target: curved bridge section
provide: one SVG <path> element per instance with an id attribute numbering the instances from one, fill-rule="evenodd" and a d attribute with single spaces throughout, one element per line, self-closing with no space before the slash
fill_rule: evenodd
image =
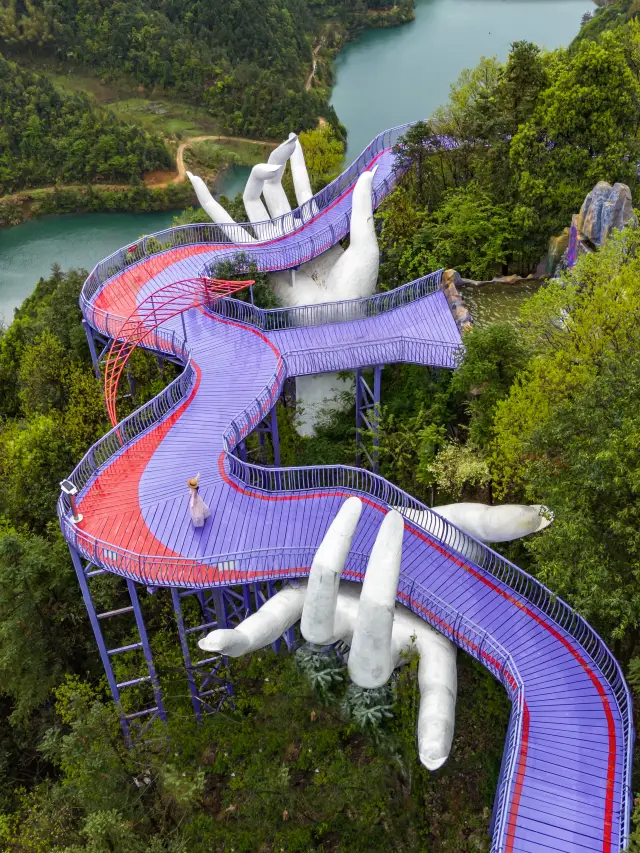
<path id="1" fill-rule="evenodd" d="M 146 240 L 157 251 L 126 263 L 127 249 L 95 268 L 81 297 L 85 317 L 95 330 L 122 343 L 126 338 L 125 322 L 135 323 L 142 345 L 183 362 L 185 371 L 155 399 L 119 424 L 89 451 L 72 475 L 83 520 L 73 524 L 67 497 L 60 498 L 59 511 L 63 534 L 75 549 L 98 566 L 144 585 L 195 588 L 249 584 L 257 580 L 304 577 L 327 527 L 346 496 L 357 494 L 365 505 L 346 570 L 347 578 L 360 581 L 382 516 L 391 506 L 399 508 L 407 522 L 398 599 L 484 664 L 505 685 L 513 706 L 494 811 L 492 851 L 615 853 L 628 840 L 632 730 L 630 697 L 617 663 L 601 639 L 577 614 L 531 577 L 435 515 L 431 534 L 415 522 L 428 509 L 387 481 L 364 470 L 342 466 L 269 469 L 241 462 L 232 451 L 275 405 L 286 377 L 402 361 L 453 369 L 460 340 L 437 273 L 371 299 L 271 312 L 226 298 L 210 301 L 156 324 L 144 308 L 152 294 L 198 273 L 219 258 L 238 251 L 222 241 L 167 248 Z M 281 239 L 243 246 L 261 269 L 284 268 L 321 251 L 341 238 L 351 189 L 358 173 L 376 159 L 387 192 L 394 179 L 392 152 L 376 142 L 354 173 L 347 171 L 337 200 L 315 197 L 317 213 Z M 202 529 L 192 528 L 184 480 L 201 471 L 200 493 L 213 512 Z M 471 543 L 475 559 L 464 558 Z"/>
<path id="2" fill-rule="evenodd" d="M 128 361 L 135 348 L 144 345 L 146 340 L 161 326 L 167 326 L 169 321 L 191 309 L 207 304 L 213 304 L 220 299 L 253 284 L 253 281 L 237 282 L 200 277 L 195 279 L 173 282 L 150 294 L 124 322 L 119 331 L 118 337 L 113 340 L 105 363 L 104 392 L 108 415 L 113 425 L 117 425 L 117 393 L 120 379 Z"/>

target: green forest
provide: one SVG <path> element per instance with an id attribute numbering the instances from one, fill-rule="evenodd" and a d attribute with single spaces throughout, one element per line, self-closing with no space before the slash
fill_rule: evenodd
<path id="1" fill-rule="evenodd" d="M 77 300 L 86 273 L 53 269 L 0 334 L 0 853 L 383 853 L 488 853 L 491 814 L 509 716 L 507 694 L 489 673 L 460 651 L 456 734 L 450 760 L 433 775 L 418 763 L 414 733 L 419 695 L 414 661 L 376 699 L 384 714 L 361 714 L 348 699 L 345 666 L 331 656 L 315 668 L 304 656 L 266 650 L 230 664 L 235 702 L 198 726 L 193 719 L 170 598 L 161 593 L 141 596 L 156 662 L 166 693 L 170 724 L 155 727 L 131 749 L 125 747 L 56 511 L 59 483 L 108 427 L 100 380 L 94 378 Z M 544 533 L 498 548 L 577 609 L 604 638 L 620 662 L 638 703 L 640 690 L 640 229 L 629 227 L 542 288 L 523 306 L 518 324 L 490 323 L 464 333 L 464 350 L 455 373 L 394 364 L 382 371 L 381 474 L 430 506 L 460 500 L 541 503 L 553 509 L 554 521 Z M 637 199 L 640 150 L 640 30 L 638 2 L 620 1 L 596 14 L 569 48 L 545 54 L 528 42 L 515 42 L 506 63 L 485 59 L 453 86 L 450 101 L 427 122 L 412 127 L 398 153 L 407 168 L 397 188 L 377 211 L 381 257 L 379 288 L 387 291 L 443 265 L 479 280 L 503 273 L 529 274 L 598 180 L 627 182 Z M 259 39 L 222 39 L 237 7 L 132 3 L 109 15 L 92 0 L 57 15 L 57 5 L 0 0 L 0 35 L 14 54 L 38 48 L 65 55 L 77 50 L 104 72 L 127 60 L 138 79 L 207 98 L 212 110 L 229 111 L 233 129 L 315 128 L 314 109 L 294 87 L 280 103 L 283 81 L 303 79 L 309 64 L 309 21 L 340 14 L 339 8 L 293 2 L 259 12 L 264 50 L 272 49 L 273 66 L 253 50 Z M 356 408 L 328 415 L 313 439 L 295 432 L 295 410 L 286 398 L 277 405 L 283 465 L 354 464 Z M 131 362 L 130 395 L 118 411 L 123 415 L 148 400 L 177 375 L 178 368 L 137 351 Z M 303 136 L 315 190 L 341 167 L 341 134 L 313 129 Z M 55 137 L 55 104 L 90 123 L 99 120 L 81 99 L 74 110 L 44 88 L 34 127 Z M 256 99 L 276 66 L 281 70 L 256 126 L 248 128 L 236 85 L 243 78 Z M 107 574 L 96 593 L 102 609 L 123 606 L 121 581 Z M 140 135 L 124 159 L 167 156 L 154 140 Z M 434 132 L 464 141 L 454 151 L 423 144 Z M 274 305 L 266 277 L 260 277 L 254 291 L 259 304 Z M 636 807 L 629 851 L 640 853 L 640 808 Z M 0 161 L 20 175 L 21 147 Z M 116 675 L 130 678 L 132 663 L 125 656 Z M 189 209 L 177 221 L 199 221 L 203 212 Z M 116 144 L 131 138 L 103 123 Z M 213 99 L 218 74 L 230 80 Z M 32 170 L 54 168 L 34 155 Z M 227 209 L 243 220 L 240 198 Z M 126 645 L 134 637 L 124 632 L 114 640 Z M 286 30 L 286 53 L 275 49 Z"/>
<path id="2" fill-rule="evenodd" d="M 32 73 L 5 59 L 0 54 L 0 196 L 25 188 L 52 185 L 58 183 L 83 185 L 92 182 L 133 182 L 140 179 L 145 172 L 170 168 L 174 161 L 159 136 L 152 136 L 136 127 L 119 122 L 108 111 L 97 108 L 88 97 L 81 95 L 61 95 L 46 78 Z"/>
<path id="3" fill-rule="evenodd" d="M 320 115 L 337 128 L 338 118 L 328 102 L 330 77 L 323 81 L 320 73 L 315 85 L 307 90 L 304 85 L 312 65 L 312 44 L 318 38 L 329 53 L 359 27 L 386 24 L 384 16 L 367 16 L 368 9 L 380 10 L 381 0 L 279 0 L 215 0 L 205 3 L 200 0 L 134 0 L 130 2 L 59 0 L 0 0 L 0 49 L 16 58 L 49 57 L 70 67 L 86 68 L 104 78 L 126 74 L 146 88 L 167 91 L 202 105 L 220 121 L 223 132 L 275 138 L 286 135 L 293 126 L 302 131 L 314 128 Z M 402 0 L 392 5 L 391 22 L 398 23 L 412 18 L 413 0 Z"/>

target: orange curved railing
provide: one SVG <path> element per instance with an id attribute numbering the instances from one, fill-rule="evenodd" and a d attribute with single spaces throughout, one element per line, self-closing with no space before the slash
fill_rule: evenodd
<path id="1" fill-rule="evenodd" d="M 117 426 L 117 393 L 121 376 L 133 351 L 163 324 L 169 320 L 195 307 L 204 306 L 210 307 L 218 300 L 253 284 L 255 281 L 231 281 L 202 277 L 173 282 L 151 293 L 140 302 L 134 311 L 127 317 L 109 350 L 105 364 L 104 391 L 108 415 L 113 426 Z"/>

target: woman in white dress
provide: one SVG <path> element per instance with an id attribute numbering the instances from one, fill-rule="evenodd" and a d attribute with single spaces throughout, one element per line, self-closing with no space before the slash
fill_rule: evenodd
<path id="1" fill-rule="evenodd" d="M 191 493 L 189 507 L 193 525 L 197 528 L 203 527 L 205 521 L 210 515 L 210 510 L 199 494 L 199 483 L 200 473 L 196 477 L 186 480 Z"/>

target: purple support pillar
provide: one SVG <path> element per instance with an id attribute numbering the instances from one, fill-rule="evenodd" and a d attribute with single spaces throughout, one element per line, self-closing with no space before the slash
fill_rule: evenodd
<path id="1" fill-rule="evenodd" d="M 99 359 L 97 353 L 92 329 L 89 323 L 83 319 L 82 321 L 82 325 L 85 331 L 90 352 L 93 368 L 96 378 L 100 379 L 100 372 Z"/>
<path id="2" fill-rule="evenodd" d="M 255 431 L 258 434 L 260 447 L 261 459 L 262 464 L 266 464 L 265 443 L 265 435 L 269 434 L 271 437 L 275 467 L 280 467 L 280 457 L 279 436 L 276 407 L 275 404 L 270 413 L 258 426 Z"/>
<path id="3" fill-rule="evenodd" d="M 374 369 L 374 391 L 373 414 L 373 471 L 378 474 L 379 466 L 379 430 L 381 414 L 380 404 L 381 396 L 381 378 L 383 366 L 376 366 Z"/>
<path id="4" fill-rule="evenodd" d="M 244 585 L 242 588 L 243 599 L 243 603 L 245 618 L 252 612 L 251 597 L 251 587 L 248 585 Z"/>
<path id="5" fill-rule="evenodd" d="M 379 466 L 379 426 L 381 414 L 380 404 L 381 394 L 381 376 L 384 365 L 376 365 L 374 369 L 373 391 L 369 386 L 363 375 L 361 370 L 356 370 L 356 466 L 361 468 L 363 455 L 367 460 L 373 472 L 377 473 Z M 372 437 L 372 451 L 370 455 L 363 442 L 363 433 L 365 429 Z"/>
<path id="6" fill-rule="evenodd" d="M 200 723 L 204 714 L 214 713 L 233 696 L 233 687 L 224 676 L 224 668 L 227 664 L 227 659 L 221 655 L 215 655 L 202 659 L 196 640 L 215 628 L 229 627 L 227 608 L 234 614 L 238 608 L 233 594 L 225 588 L 217 588 L 201 590 L 171 588 L 171 592 L 183 657 L 188 680 L 191 700 L 196 720 Z M 182 607 L 182 600 L 194 596 L 199 605 L 202 618 L 197 625 L 187 627 Z M 242 600 L 242 596 L 238 594 L 237 598 Z"/>
<path id="7" fill-rule="evenodd" d="M 356 467 L 361 467 L 361 454 L 360 452 L 362 436 L 362 390 L 361 386 L 362 378 L 362 373 L 360 369 L 357 369 L 355 374 L 356 390 L 356 459 L 355 461 Z"/>
<path id="8" fill-rule="evenodd" d="M 166 722 L 166 715 L 162 698 L 161 690 L 150 647 L 143 615 L 141 609 L 136 585 L 132 580 L 127 580 L 127 586 L 131 600 L 134 614 L 143 652 L 145 659 L 156 704 L 158 711 L 158 715 L 163 722 Z"/>
<path id="9" fill-rule="evenodd" d="M 180 590 L 172 586 L 171 593 L 178 630 L 179 638 L 188 681 L 190 695 L 195 717 L 199 724 L 202 720 L 202 709 L 195 677 L 193 665 L 191 658 L 180 598 Z"/>
<path id="10" fill-rule="evenodd" d="M 165 722 L 166 716 L 159 681 L 156 672 L 135 584 L 131 581 L 126 581 L 131 605 L 99 613 L 95 609 L 94 601 L 89 588 L 89 580 L 108 573 L 103 569 L 90 569 L 90 563 L 85 567 L 79 553 L 70 545 L 71 558 L 74 565 L 107 679 L 119 716 L 126 742 L 132 744 L 132 721 L 144 722 L 143 728 L 136 733 L 140 736 L 153 721 L 158 718 Z M 116 647 L 109 648 L 105 639 L 102 626 L 105 622 L 126 617 L 130 618 L 133 613 L 139 641 Z M 118 682 L 112 662 L 117 655 L 128 654 L 142 650 L 145 659 L 147 674 Z M 140 687 L 149 684 L 153 693 L 153 703 L 136 711 L 125 712 L 122 702 L 122 691 L 131 687 Z"/>
<path id="11" fill-rule="evenodd" d="M 71 557 L 77 576 L 96 641 L 111 693 L 118 712 L 123 733 L 127 743 L 131 744 L 131 734 L 129 722 L 124 713 L 122 706 L 120 693 L 108 650 L 105 641 L 88 583 L 86 573 L 79 554 L 73 547 L 69 546 Z"/>
<path id="12" fill-rule="evenodd" d="M 277 415 L 277 404 L 271 411 L 271 429 L 275 467 L 280 467 L 280 458 L 279 437 Z"/>

